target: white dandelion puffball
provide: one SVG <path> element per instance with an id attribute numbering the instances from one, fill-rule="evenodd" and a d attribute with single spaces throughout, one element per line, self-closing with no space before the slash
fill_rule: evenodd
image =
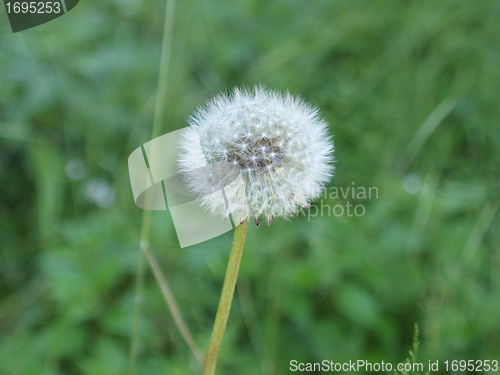
<path id="1" fill-rule="evenodd" d="M 287 93 L 283 94 L 260 87 L 251 90 L 235 88 L 229 95 L 220 94 L 199 108 L 188 120 L 190 126 L 185 129 L 179 142 L 180 153 L 178 161 L 179 169 L 191 191 L 201 196 L 201 205 L 216 215 L 221 215 L 227 218 L 231 215 L 240 224 L 246 219 L 254 218 L 257 226 L 263 218 L 269 223 L 278 216 L 287 219 L 302 207 L 309 208 L 311 201 L 317 197 L 324 185 L 333 176 L 333 142 L 327 131 L 327 123 L 319 117 L 318 109 Z M 208 194 L 222 188 L 223 194 Z"/>

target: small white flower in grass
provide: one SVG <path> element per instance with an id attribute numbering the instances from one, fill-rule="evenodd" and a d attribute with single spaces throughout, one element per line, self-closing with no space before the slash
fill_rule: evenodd
<path id="1" fill-rule="evenodd" d="M 211 190 L 223 187 L 229 206 L 229 211 L 224 198 L 209 200 L 202 197 L 202 205 L 211 210 L 212 214 L 228 217 L 229 213 L 236 215 L 236 221 L 242 222 L 253 217 L 257 226 L 263 216 L 268 224 L 278 216 L 287 219 L 303 207 L 309 208 L 311 202 L 320 194 L 320 190 L 333 174 L 333 142 L 327 131 L 327 123 L 319 117 L 318 109 L 287 93 L 283 94 L 256 86 L 253 91 L 235 88 L 229 95 L 221 94 L 197 109 L 194 115 L 189 118 L 189 126 L 184 132 L 180 142 L 181 152 L 178 163 L 190 189 L 195 193 L 206 194 L 206 184 L 201 177 L 192 171 L 207 165 Z"/>

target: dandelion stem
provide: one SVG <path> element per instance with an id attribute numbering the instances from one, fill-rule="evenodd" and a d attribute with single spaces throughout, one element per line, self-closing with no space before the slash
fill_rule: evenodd
<path id="1" fill-rule="evenodd" d="M 203 375 L 214 375 L 218 356 L 226 326 L 229 315 L 237 279 L 247 231 L 248 227 L 248 219 L 236 227 L 235 234 L 230 254 L 216 317 L 206 357 L 203 371 Z"/>

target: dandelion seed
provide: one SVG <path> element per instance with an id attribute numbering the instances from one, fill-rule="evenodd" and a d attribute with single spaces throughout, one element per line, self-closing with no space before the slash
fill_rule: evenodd
<path id="1" fill-rule="evenodd" d="M 189 127 L 184 131 L 180 144 L 179 168 L 192 192 L 201 194 L 207 189 L 189 172 L 207 164 L 212 187 L 223 186 L 230 212 L 236 215 L 236 220 L 241 222 L 254 217 L 256 225 L 260 225 L 260 217 L 264 217 L 268 224 L 278 216 L 286 219 L 299 211 L 301 207 L 309 206 L 320 193 L 321 189 L 333 174 L 333 142 L 327 131 L 327 123 L 319 117 L 318 109 L 287 93 L 282 94 L 259 87 L 251 91 L 246 89 L 234 89 L 230 95 L 220 94 L 199 109 L 189 120 Z M 211 200 L 202 198 L 202 205 L 211 211 L 214 215 L 227 216 L 228 209 L 224 198 Z M 192 147 L 199 142 L 200 147 Z M 275 121 L 268 121 L 271 116 Z"/>

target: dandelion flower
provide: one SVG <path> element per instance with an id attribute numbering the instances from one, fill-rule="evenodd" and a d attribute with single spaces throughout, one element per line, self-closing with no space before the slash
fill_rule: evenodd
<path id="1" fill-rule="evenodd" d="M 260 87 L 251 90 L 235 88 L 229 95 L 220 94 L 200 108 L 189 118 L 189 127 L 184 131 L 180 141 L 179 169 L 184 176 L 190 190 L 203 196 L 201 204 L 215 215 L 227 216 L 231 213 L 239 223 L 252 217 L 258 226 L 263 218 L 268 224 L 277 217 L 287 218 L 298 212 L 301 207 L 309 208 L 310 204 L 319 194 L 321 189 L 333 174 L 333 142 L 327 131 L 327 123 L 319 116 L 318 109 L 287 93 L 283 94 Z M 212 192 L 223 187 L 224 196 L 217 198 L 207 194 L 207 185 Z"/>

